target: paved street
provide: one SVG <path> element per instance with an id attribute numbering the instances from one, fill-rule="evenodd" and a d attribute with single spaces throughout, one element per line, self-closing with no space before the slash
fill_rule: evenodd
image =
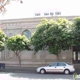
<path id="1" fill-rule="evenodd" d="M 22 80 L 74 80 L 73 78 L 73 74 L 68 75 L 60 74 L 54 74 L 56 73 L 50 74 L 42 74 L 44 75 L 36 73 L 36 68 L 32 68 L 28 67 L 27 68 L 25 67 L 20 69 L 17 67 L 6 67 L 6 69 L 2 70 L 4 69 L 0 69 L 0 78 L 4 80 L 6 79 L 9 80 L 19 80 L 17 79 Z M 79 80 L 80 80 L 80 78 L 78 79 L 75 80 Z M 78 70 L 80 73 L 79 69 Z"/>
<path id="2" fill-rule="evenodd" d="M 4 69 L 0 69 L 0 72 L 8 72 L 21 73 L 36 73 L 36 68 L 35 67 L 31 68 L 33 67 L 20 67 L 22 68 L 16 67 L 14 67 L 10 66 L 12 67 L 7 67 Z"/>
<path id="3" fill-rule="evenodd" d="M 9 73 L 5 72 L 7 73 L 3 72 L 0 72 L 0 79 L 7 80 L 74 80 L 73 77 L 72 73 L 71 75 L 57 74 L 45 74 L 31 73 Z"/>
<path id="4" fill-rule="evenodd" d="M 20 67 L 22 68 L 17 67 L 9 66 L 11 67 L 8 66 L 4 69 L 0 69 L 0 72 L 9 72 L 22 73 L 36 73 L 36 68 L 38 67 Z M 74 71 L 78 74 L 80 74 L 80 68 L 76 68 L 76 71 Z"/>

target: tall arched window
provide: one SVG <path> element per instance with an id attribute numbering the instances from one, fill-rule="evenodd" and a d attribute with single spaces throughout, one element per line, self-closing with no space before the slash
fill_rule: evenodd
<path id="1" fill-rule="evenodd" d="M 31 36 L 31 32 L 28 30 L 24 30 L 22 34 L 26 36 L 28 38 L 32 37 Z"/>

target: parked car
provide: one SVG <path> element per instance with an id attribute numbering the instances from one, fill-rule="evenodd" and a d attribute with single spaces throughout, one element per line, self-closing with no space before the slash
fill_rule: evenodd
<path id="1" fill-rule="evenodd" d="M 53 63 L 47 66 L 37 68 L 36 71 L 39 73 L 43 74 L 49 72 L 59 72 L 67 74 L 72 73 L 76 72 L 75 71 L 75 69 L 73 65 L 70 65 L 65 62 L 53 62 Z"/>

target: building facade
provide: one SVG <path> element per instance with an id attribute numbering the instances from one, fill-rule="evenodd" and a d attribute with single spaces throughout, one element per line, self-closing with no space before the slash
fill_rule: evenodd
<path id="1" fill-rule="evenodd" d="M 31 37 L 32 33 L 36 30 L 36 26 L 40 23 L 43 18 L 52 19 L 57 20 L 55 19 L 62 18 L 66 18 L 71 21 L 74 20 L 72 19 L 79 16 L 54 16 L 52 17 L 41 17 L 31 18 L 17 19 L 13 19 L 1 20 L 0 23 L 1 27 L 2 25 L 2 30 L 4 31 L 7 36 L 8 37 L 15 36 L 13 35 L 19 34 L 23 34 L 27 36 L 29 38 Z M 21 60 L 23 65 L 24 63 L 24 65 L 29 64 L 26 66 L 38 66 L 51 63 L 51 62 L 56 61 L 57 61 L 57 57 L 55 55 L 51 54 L 50 55 L 48 51 L 40 51 L 36 54 L 34 56 L 34 52 L 32 51 L 25 51 L 27 50 L 23 51 L 20 53 Z M 5 48 L 5 50 L 0 53 L 0 62 L 4 62 L 8 65 L 13 65 L 13 64 L 17 65 L 18 64 L 18 60 L 14 53 L 12 51 L 8 50 Z M 59 56 L 60 56 L 60 60 L 63 61 L 72 62 L 73 57 L 72 54 L 73 53 L 72 50 L 65 50 L 67 51 L 62 51 Z"/>

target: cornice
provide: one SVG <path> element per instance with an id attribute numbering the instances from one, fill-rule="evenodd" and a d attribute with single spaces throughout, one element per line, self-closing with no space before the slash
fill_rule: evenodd
<path id="1" fill-rule="evenodd" d="M 29 23 L 40 22 L 43 18 L 52 19 L 64 18 L 68 18 L 66 19 L 71 20 L 75 18 L 76 17 L 80 17 L 78 16 L 53 16 L 51 17 L 40 17 L 28 18 L 24 18 L 16 19 L 12 19 L 0 20 L 1 25 L 2 24 L 4 24 L 9 23 L 7 24 L 11 23 L 13 24 L 16 23 Z"/>

